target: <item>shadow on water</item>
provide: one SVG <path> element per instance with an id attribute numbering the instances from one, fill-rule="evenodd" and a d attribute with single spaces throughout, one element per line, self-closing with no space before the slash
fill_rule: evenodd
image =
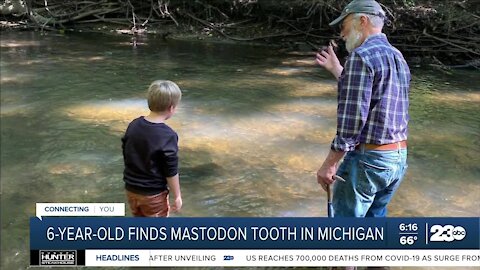
<path id="1" fill-rule="evenodd" d="M 313 66 L 311 60 L 275 55 L 269 48 L 149 39 L 135 50 L 129 46 L 127 37 L 88 35 L 59 36 L 18 33 L 1 36 L 1 167 L 2 269 L 24 269 L 28 264 L 28 219 L 35 214 L 35 202 L 125 202 L 122 178 L 123 164 L 119 139 L 132 118 L 147 113 L 144 92 L 152 80 L 169 79 L 177 82 L 185 93 L 177 114 L 168 122 L 180 135 L 180 166 L 184 207 L 181 216 L 325 216 L 325 196 L 316 183 L 315 173 L 326 154 L 335 131 L 336 99 L 335 84 L 326 73 Z M 390 208 L 390 216 L 479 216 L 480 173 L 478 164 L 479 110 L 479 91 L 471 85 L 479 85 L 478 77 L 466 73 L 467 82 L 454 78 L 445 79 L 433 74 L 415 71 L 411 97 L 411 120 L 409 146 L 409 172 Z"/>

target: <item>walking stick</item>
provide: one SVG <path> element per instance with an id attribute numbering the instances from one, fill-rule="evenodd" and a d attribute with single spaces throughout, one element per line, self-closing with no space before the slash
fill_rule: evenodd
<path id="1" fill-rule="evenodd" d="M 327 210 L 328 216 L 329 218 L 333 217 L 333 208 L 332 204 L 333 194 L 331 184 L 328 184 L 327 187 Z"/>
<path id="2" fill-rule="evenodd" d="M 328 184 L 327 187 L 327 209 L 328 217 L 333 217 L 334 215 L 332 203 L 333 197 L 332 184 Z M 337 175 L 335 175 L 332 177 L 336 180 L 343 181 L 341 182 L 345 182 L 347 181 L 343 178 Z"/>

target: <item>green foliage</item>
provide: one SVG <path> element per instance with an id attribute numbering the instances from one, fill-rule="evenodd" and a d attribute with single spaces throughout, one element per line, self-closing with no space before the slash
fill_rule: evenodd
<path id="1" fill-rule="evenodd" d="M 20 16 L 25 14 L 27 10 L 26 7 L 25 2 L 21 0 L 5 0 L 2 5 L 1 3 L 0 6 L 0 14 L 3 15 L 11 15 Z"/>
<path id="2" fill-rule="evenodd" d="M 416 5 L 415 0 L 402 0 L 404 5 L 405 6 L 412 7 Z"/>

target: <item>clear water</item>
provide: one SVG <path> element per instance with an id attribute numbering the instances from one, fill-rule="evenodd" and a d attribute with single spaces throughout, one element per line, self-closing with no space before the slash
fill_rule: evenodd
<path id="1" fill-rule="evenodd" d="M 184 94 L 178 113 L 168 122 L 180 135 L 181 178 L 184 206 L 181 216 L 326 216 L 326 197 L 316 183 L 315 173 L 323 161 L 335 132 L 336 84 L 325 71 L 313 65 L 313 59 L 280 54 L 265 47 L 185 41 L 166 41 L 150 37 L 135 49 L 129 44 L 129 37 L 88 34 L 65 35 L 3 32 L 1 39 L 1 260 L 2 269 L 26 269 L 29 260 L 28 219 L 35 214 L 35 202 L 125 202 L 122 178 L 123 168 L 120 139 L 129 121 L 138 116 L 147 113 L 144 95 L 149 84 L 155 79 L 169 79 L 178 83 Z M 451 216 L 468 217 L 480 215 L 480 89 L 480 79 L 476 71 L 448 74 L 435 71 L 413 70 L 409 148 L 409 170 L 405 180 L 390 206 L 390 216 Z"/>

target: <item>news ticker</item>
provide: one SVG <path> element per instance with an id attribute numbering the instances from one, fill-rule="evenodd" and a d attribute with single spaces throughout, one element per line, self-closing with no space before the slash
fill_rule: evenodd
<path id="1" fill-rule="evenodd" d="M 41 220 L 33 216 L 30 221 L 30 235 L 31 265 L 51 266 L 56 265 L 117 266 L 360 266 L 435 266 L 480 266 L 480 218 L 257 218 L 138 218 L 116 217 L 46 217 Z"/>

